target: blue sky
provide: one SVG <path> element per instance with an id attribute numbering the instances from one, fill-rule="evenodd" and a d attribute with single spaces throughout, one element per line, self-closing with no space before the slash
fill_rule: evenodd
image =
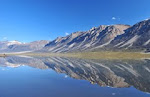
<path id="1" fill-rule="evenodd" d="M 8 40 L 17 40 L 23 42 L 28 42 L 38 40 L 52 40 L 59 36 L 64 36 L 73 32 L 78 31 L 83 31 L 88 30 L 93 27 L 99 26 L 100 25 L 121 24 L 128 24 L 132 25 L 135 23 L 148 18 L 150 17 L 150 0 L 0 0 L 0 39 L 1 41 Z"/>

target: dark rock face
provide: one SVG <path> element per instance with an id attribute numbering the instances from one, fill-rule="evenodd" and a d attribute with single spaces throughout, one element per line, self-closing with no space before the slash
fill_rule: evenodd
<path id="1" fill-rule="evenodd" d="M 145 20 L 134 25 L 128 29 L 126 29 L 124 34 L 118 36 L 111 42 L 111 46 L 115 47 L 113 48 L 126 49 L 145 49 L 145 50 L 150 47 L 150 18 L 149 20 Z"/>

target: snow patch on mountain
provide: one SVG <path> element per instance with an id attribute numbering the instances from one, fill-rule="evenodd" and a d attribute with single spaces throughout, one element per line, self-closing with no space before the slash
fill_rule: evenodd
<path id="1" fill-rule="evenodd" d="M 150 43 L 150 39 L 144 43 L 144 46 L 148 45 Z"/>
<path id="2" fill-rule="evenodd" d="M 124 41 L 123 41 L 119 43 L 114 46 L 115 47 L 117 47 L 124 43 Z"/>
<path id="3" fill-rule="evenodd" d="M 9 45 L 13 45 L 18 44 L 18 45 L 23 43 L 20 42 L 15 40 L 14 41 L 10 41 L 6 44 L 9 46 Z"/>
<path id="4" fill-rule="evenodd" d="M 137 39 L 141 36 L 135 35 L 134 37 L 129 40 L 124 44 L 121 46 L 119 47 L 122 47 L 130 45 L 130 48 L 133 44 L 133 43 L 137 41 Z"/>

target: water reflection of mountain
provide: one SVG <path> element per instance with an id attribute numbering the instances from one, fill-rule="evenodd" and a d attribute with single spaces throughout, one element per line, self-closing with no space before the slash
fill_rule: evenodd
<path id="1" fill-rule="evenodd" d="M 122 87 L 128 87 L 133 86 L 138 89 L 145 92 L 150 92 L 150 60 L 126 60 L 122 61 L 118 60 L 90 60 L 82 59 L 66 58 L 54 57 L 48 58 L 44 58 L 36 57 L 38 58 L 24 57 L 9 57 L 5 58 L 0 58 L 0 65 L 3 66 L 17 67 L 21 65 L 26 65 L 37 68 L 42 69 L 46 69 L 50 68 L 60 73 L 64 73 L 73 78 L 80 79 L 88 80 L 89 81 L 93 84 L 96 83 L 100 85 L 101 86 Z"/>

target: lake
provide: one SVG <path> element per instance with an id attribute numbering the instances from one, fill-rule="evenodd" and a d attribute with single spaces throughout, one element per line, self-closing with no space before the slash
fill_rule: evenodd
<path id="1" fill-rule="evenodd" d="M 12 56 L 4 58 L 2 56 L 0 59 L 0 97 L 150 97 L 150 59 L 136 60 L 94 60 L 80 59 L 60 57 L 38 57 L 16 56 Z"/>

